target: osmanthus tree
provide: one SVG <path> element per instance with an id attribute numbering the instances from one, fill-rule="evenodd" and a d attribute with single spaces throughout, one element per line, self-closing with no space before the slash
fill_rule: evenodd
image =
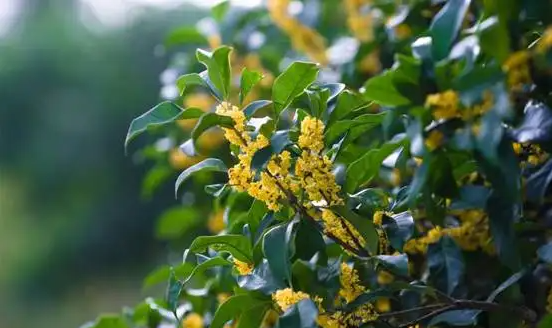
<path id="1" fill-rule="evenodd" d="M 212 50 L 197 49 L 194 56 L 206 69 L 200 73 L 189 72 L 177 78 L 178 94 L 174 100 L 162 102 L 131 122 L 126 142 L 146 131 L 170 136 L 179 147 L 169 153 L 170 162 L 185 167 L 176 180 L 175 195 L 195 193 L 197 204 L 214 209 L 208 225 L 213 234 L 199 236 L 189 243 L 181 262 L 162 268 L 146 279 L 150 282 L 169 281 L 165 299 L 149 299 L 117 316 L 102 316 L 89 325 L 96 328 L 117 327 L 251 328 L 260 327 L 436 327 L 459 326 L 500 327 L 552 327 L 551 267 L 552 245 L 549 241 L 552 224 L 551 190 L 552 172 L 552 113 L 550 109 L 552 54 L 551 3 L 547 1 L 466 1 L 401 1 L 357 0 L 293 2 L 269 0 L 268 7 L 236 12 L 224 2 L 212 10 L 220 32 L 204 35 L 191 29 L 180 29 L 169 37 L 169 42 L 210 43 Z M 175 135 L 176 125 L 191 131 Z M 173 232 L 169 223 L 164 229 L 168 236 Z"/>

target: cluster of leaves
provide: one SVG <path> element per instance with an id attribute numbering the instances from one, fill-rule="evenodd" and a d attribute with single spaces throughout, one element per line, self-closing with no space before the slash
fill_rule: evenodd
<path id="1" fill-rule="evenodd" d="M 174 130 L 174 122 L 194 121 L 178 151 L 195 160 L 176 179 L 175 194 L 205 185 L 198 204 L 207 204 L 205 193 L 213 197 L 213 236 L 199 236 L 187 248 L 182 262 L 164 267 L 147 278 L 149 284 L 169 280 L 165 300 L 149 299 L 120 316 L 101 317 L 91 327 L 406 327 L 419 326 L 552 327 L 551 285 L 552 246 L 548 230 L 552 226 L 552 110 L 550 108 L 552 46 L 548 1 L 411 1 L 408 5 L 389 1 L 305 1 L 302 12 L 295 18 L 278 9 L 290 5 L 284 0 L 269 0 L 269 14 L 263 8 L 233 12 L 226 1 L 212 10 L 221 34 L 205 36 L 191 29 L 180 29 L 169 37 L 171 44 L 183 39 L 211 43 L 212 51 L 196 50 L 196 58 L 206 69 L 200 73 L 188 73 L 177 78 L 178 96 L 162 103 L 132 121 L 126 143 L 145 131 Z M 331 174 L 323 179 L 300 180 L 298 163 L 304 161 L 306 149 L 324 146 L 313 158 L 330 161 Z M 191 203 L 164 218 L 164 236 L 180 236 L 191 221 L 198 222 Z M 251 171 L 253 180 L 267 182 L 259 194 L 236 182 L 232 169 Z M 200 139 L 207 133 L 224 131 L 231 146 L 206 150 Z M 212 97 L 211 107 L 180 106 L 188 97 L 200 95 Z M 270 163 L 286 152 L 292 165 L 276 177 Z M 267 143 L 255 149 L 248 148 L 248 140 L 266 140 Z M 243 59 L 255 52 L 258 56 L 253 69 Z M 285 34 L 290 25 L 296 32 L 290 45 Z M 336 13 L 347 12 L 347 23 L 335 19 Z M 271 41 L 263 45 L 251 45 L 263 36 Z M 307 55 L 321 63 L 294 60 Z M 312 188 L 319 188 L 322 199 L 312 196 Z M 319 137 L 308 126 L 323 127 Z M 321 52 L 320 45 L 331 41 L 332 46 Z M 358 21 L 370 35 L 358 32 Z M 234 47 L 218 46 L 221 38 Z M 252 157 L 244 163 L 244 152 Z M 171 135 L 173 142 L 183 134 Z M 273 182 L 273 190 L 263 189 Z"/>

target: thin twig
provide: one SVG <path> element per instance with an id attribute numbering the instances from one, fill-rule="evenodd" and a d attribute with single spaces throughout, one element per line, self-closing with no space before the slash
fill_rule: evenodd
<path id="1" fill-rule="evenodd" d="M 417 324 L 417 323 L 425 320 L 438 315 L 445 312 L 455 309 L 455 305 L 447 305 L 449 306 L 442 307 L 431 312 L 416 319 L 406 323 L 399 326 L 400 328 L 404 328 Z"/>

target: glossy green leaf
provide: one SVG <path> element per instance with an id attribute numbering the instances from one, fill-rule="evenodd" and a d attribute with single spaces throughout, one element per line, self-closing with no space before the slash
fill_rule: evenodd
<path id="1" fill-rule="evenodd" d="M 446 323 L 452 326 L 470 326 L 474 325 L 477 321 L 477 316 L 483 311 L 479 310 L 455 310 L 442 313 L 432 318 L 427 326 L 434 326 L 440 323 Z"/>
<path id="2" fill-rule="evenodd" d="M 497 296 L 509 287 L 518 282 L 526 273 L 526 271 L 521 271 L 516 273 L 515 273 L 506 280 L 499 285 L 488 297 L 486 301 L 489 302 L 493 302 Z"/>
<path id="3" fill-rule="evenodd" d="M 523 143 L 530 142 L 544 143 L 552 141 L 552 110 L 542 102 L 531 101 L 525 106 L 524 113 L 524 119 L 520 126 L 513 131 L 513 135 L 517 142 Z"/>
<path id="4" fill-rule="evenodd" d="M 176 82 L 177 87 L 180 95 L 183 95 L 188 88 L 197 86 L 205 88 L 209 90 L 210 88 L 208 84 L 205 81 L 200 74 L 194 73 L 189 73 L 191 74 L 186 74 L 179 77 Z"/>
<path id="5" fill-rule="evenodd" d="M 375 177 L 376 177 L 383 161 L 397 149 L 401 146 L 401 143 L 388 143 L 377 149 L 373 149 L 369 151 L 348 166 L 346 174 L 347 178 L 345 186 L 345 190 L 350 193 L 354 192 L 358 187 L 371 181 Z"/>
<path id="6" fill-rule="evenodd" d="M 230 7 L 230 1 L 226 0 L 219 3 L 211 8 L 211 13 L 213 17 L 216 21 L 221 22 L 224 18 Z"/>
<path id="7" fill-rule="evenodd" d="M 194 149 L 198 149 L 197 141 L 202 134 L 207 130 L 215 126 L 230 128 L 234 127 L 234 121 L 228 116 L 219 115 L 214 113 L 203 113 L 200 117 L 193 130 L 191 134 L 194 145 Z"/>
<path id="8" fill-rule="evenodd" d="M 453 200 L 450 207 L 453 210 L 479 209 L 483 209 L 486 207 L 487 201 L 490 195 L 491 190 L 485 186 L 473 185 L 466 185 L 459 188 L 459 197 Z"/>
<path id="9" fill-rule="evenodd" d="M 318 327 L 317 322 L 318 310 L 316 305 L 313 301 L 309 299 L 305 299 L 295 304 L 282 315 L 279 319 L 277 327 L 280 328 L 313 328 Z"/>
<path id="10" fill-rule="evenodd" d="M 200 274 L 209 269 L 214 267 L 231 266 L 233 265 L 233 263 L 221 257 L 216 257 L 210 258 L 194 267 L 194 268 L 187 277 L 186 276 L 183 282 L 182 281 L 182 286 L 186 285 L 195 275 Z"/>
<path id="11" fill-rule="evenodd" d="M 399 274 L 399 275 L 407 277 L 408 275 L 408 258 L 406 254 L 401 254 L 397 255 L 376 255 L 377 260 L 392 272 Z"/>
<path id="12" fill-rule="evenodd" d="M 338 121 L 325 131 L 325 136 L 324 136 L 326 144 L 332 144 L 346 133 L 348 133 L 347 140 L 347 144 L 353 141 L 373 128 L 381 124 L 387 115 L 386 113 L 379 113 L 377 114 L 366 114 L 356 117 L 355 119 Z"/>
<path id="13" fill-rule="evenodd" d="M 272 99 L 276 116 L 277 118 L 281 112 L 289 106 L 295 97 L 304 92 L 305 89 L 315 81 L 319 70 L 318 65 L 313 63 L 301 62 L 294 62 L 275 79 L 272 90 Z"/>
<path id="14" fill-rule="evenodd" d="M 366 101 L 363 97 L 358 94 L 348 90 L 346 90 L 337 97 L 337 102 L 335 107 L 331 113 L 327 125 L 327 129 L 336 122 L 344 118 L 351 113 L 357 111 L 370 107 L 370 102 Z"/>
<path id="15" fill-rule="evenodd" d="M 432 38 L 432 52 L 434 61 L 439 61 L 447 57 L 454 41 L 455 41 L 460 30 L 465 16 L 470 4 L 471 0 L 449 0 L 434 18 L 430 27 L 430 31 Z"/>
<path id="16" fill-rule="evenodd" d="M 271 308 L 270 303 L 264 303 L 259 305 L 258 305 L 243 311 L 238 321 L 237 328 L 255 328 L 262 327 L 263 321 L 267 311 Z"/>
<path id="17" fill-rule="evenodd" d="M 235 258 L 240 261 L 249 263 L 253 263 L 253 258 L 250 240 L 246 236 L 238 235 L 218 235 L 216 236 L 200 236 L 195 239 L 190 246 L 190 251 L 195 252 L 202 252 L 209 248 L 211 248 L 217 251 L 227 251 Z"/>
<path id="18" fill-rule="evenodd" d="M 157 238 L 164 240 L 172 239 L 180 237 L 190 230 L 202 223 L 202 221 L 196 209 L 192 207 L 177 207 L 165 211 L 157 221 L 155 230 Z"/>
<path id="19" fill-rule="evenodd" d="M 166 293 L 166 299 L 168 307 L 173 313 L 176 318 L 176 310 L 179 305 L 179 300 L 182 287 L 182 283 L 176 277 L 174 271 L 171 271 L 169 282 Z"/>
<path id="20" fill-rule="evenodd" d="M 366 99 L 370 100 L 380 105 L 389 106 L 398 106 L 407 105 L 412 101 L 397 90 L 397 87 L 394 83 L 394 71 L 387 71 L 384 73 L 371 78 L 364 85 L 365 90 L 363 93 Z"/>
<path id="21" fill-rule="evenodd" d="M 188 168 L 179 175 L 176 181 L 175 186 L 175 196 L 177 196 L 180 186 L 190 177 L 194 174 L 198 172 L 208 171 L 209 172 L 227 172 L 228 168 L 226 166 L 221 160 L 214 158 L 208 158 Z"/>
<path id="22" fill-rule="evenodd" d="M 197 49 L 196 55 L 197 59 L 207 68 L 209 79 L 221 94 L 224 100 L 227 100 L 229 96 L 231 84 L 231 76 L 230 55 L 232 48 L 225 46 L 221 46 L 212 53 L 201 49 Z"/>
<path id="23" fill-rule="evenodd" d="M 414 232 L 414 219 L 410 211 L 400 212 L 389 217 L 389 222 L 383 224 L 391 245 L 394 249 L 402 250 L 406 242 L 411 239 Z"/>
<path id="24" fill-rule="evenodd" d="M 253 116 L 257 111 L 268 106 L 272 104 L 272 101 L 268 100 L 258 100 L 252 102 L 245 106 L 243 110 L 247 118 L 249 118 Z"/>
<path id="25" fill-rule="evenodd" d="M 464 274 L 465 266 L 461 250 L 452 238 L 444 236 L 436 243 L 429 245 L 427 253 L 427 260 L 430 275 L 429 278 L 433 283 L 434 286 L 450 295 L 460 284 Z"/>
<path id="26" fill-rule="evenodd" d="M 290 139 L 289 130 L 281 130 L 274 133 L 270 139 L 270 145 L 257 151 L 254 155 L 251 162 L 251 168 L 256 171 L 265 167 L 273 155 L 281 153 L 285 148 L 292 144 Z"/>
<path id="27" fill-rule="evenodd" d="M 552 314 L 546 314 L 538 323 L 537 328 L 552 328 Z"/>
<path id="28" fill-rule="evenodd" d="M 210 328 L 222 328 L 224 324 L 231 320 L 236 318 L 245 311 L 246 311 L 257 306 L 262 301 L 248 294 L 238 294 L 240 295 L 235 295 L 229 298 L 223 303 L 219 306 L 214 315 L 213 319 L 211 323 Z"/>
<path id="29" fill-rule="evenodd" d="M 253 88 L 257 84 L 262 80 L 263 76 L 260 72 L 249 70 L 246 66 L 241 73 L 240 86 L 239 101 L 241 105 L 244 100 Z"/>
<path id="30" fill-rule="evenodd" d="M 150 128 L 167 124 L 179 119 L 191 119 L 200 117 L 203 113 L 199 108 L 191 108 L 183 109 L 170 102 L 162 102 L 143 114 L 133 120 L 130 125 L 125 141 L 125 150 L 129 143 L 133 139 Z"/>
<path id="31" fill-rule="evenodd" d="M 291 282 L 291 264 L 290 259 L 291 255 L 290 245 L 292 245 L 295 235 L 294 220 L 288 224 L 279 225 L 267 231 L 263 239 L 262 250 L 265 257 L 275 278 L 284 281 Z"/>
<path id="32" fill-rule="evenodd" d="M 271 271 L 267 261 L 264 258 L 261 263 L 256 266 L 251 274 L 244 276 L 240 276 L 238 280 L 238 285 L 242 288 L 246 290 L 253 291 L 259 291 L 265 294 L 270 294 L 279 289 L 286 288 L 286 285 L 281 281 L 275 278 Z"/>

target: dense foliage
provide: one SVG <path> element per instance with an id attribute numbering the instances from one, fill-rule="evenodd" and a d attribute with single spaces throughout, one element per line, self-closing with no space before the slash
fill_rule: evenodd
<path id="1" fill-rule="evenodd" d="M 182 69 L 187 73 L 167 82 L 163 93 L 168 99 L 132 121 L 125 144 L 145 131 L 166 136 L 141 153 L 157 162 L 145 185 L 150 191 L 170 174 L 169 165 L 183 170 L 176 180 L 175 192 L 185 205 L 172 209 L 161 219 L 157 233 L 164 238 L 179 238 L 206 222 L 211 234 L 195 238 L 184 252 L 183 261 L 160 269 L 147 278 L 148 285 L 168 279 L 166 300 L 149 299 L 119 316 L 100 317 L 91 327 L 295 327 L 406 327 L 451 326 L 511 327 L 552 325 L 550 287 L 552 252 L 548 230 L 552 222 L 550 203 L 552 120 L 550 101 L 552 29 L 547 29 L 551 4 L 546 1 L 393 1 L 375 0 L 305 1 L 269 0 L 267 7 L 243 12 L 224 3 L 213 8 L 213 19 L 200 22 L 198 29 L 182 28 L 169 35 L 167 46 L 183 43 L 208 43 L 211 50 L 198 49 L 194 56 L 206 69 L 198 74 L 190 53 L 176 53 L 172 73 Z M 200 208 L 212 208 L 212 216 L 203 221 Z M 173 81 L 179 92 L 170 92 Z"/>

